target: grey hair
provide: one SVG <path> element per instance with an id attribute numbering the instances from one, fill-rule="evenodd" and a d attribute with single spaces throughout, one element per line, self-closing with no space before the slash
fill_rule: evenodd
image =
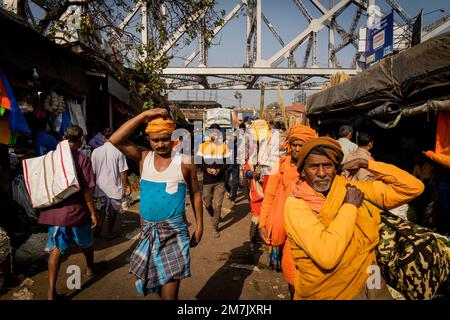
<path id="1" fill-rule="evenodd" d="M 346 137 L 348 134 L 353 132 L 353 128 L 351 126 L 347 125 L 344 125 L 340 127 L 339 132 L 339 137 Z"/>
<path id="2" fill-rule="evenodd" d="M 80 142 L 82 137 L 83 137 L 83 131 L 81 127 L 77 125 L 73 125 L 65 129 L 64 137 L 69 141 L 69 142 L 74 143 Z"/>

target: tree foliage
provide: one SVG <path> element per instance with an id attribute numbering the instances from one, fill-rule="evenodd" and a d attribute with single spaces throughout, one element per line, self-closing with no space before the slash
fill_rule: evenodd
<path id="1" fill-rule="evenodd" d="M 275 110 L 280 109 L 279 103 L 277 102 L 273 102 L 267 105 L 266 106 L 265 108 L 268 110 Z"/>
<path id="2" fill-rule="evenodd" d="M 224 12 L 218 13 L 212 10 L 216 0 L 39 0 L 20 0 L 31 1 L 42 9 L 44 13 L 41 17 L 32 17 L 31 10 L 28 10 L 28 20 L 33 27 L 42 34 L 61 42 L 66 39 L 76 30 L 79 40 L 83 45 L 87 55 L 104 65 L 117 77 L 123 82 L 127 83 L 131 91 L 146 102 L 145 106 L 150 107 L 162 101 L 165 88 L 165 82 L 161 75 L 164 68 L 168 66 L 170 59 L 167 52 L 160 52 L 171 38 L 182 26 L 186 26 L 186 32 L 182 39 L 175 44 L 172 50 L 178 50 L 187 45 L 198 35 L 202 27 L 202 17 L 208 44 L 212 36 L 212 29 L 223 23 Z M 142 22 L 139 12 L 129 23 L 126 28 L 120 28 L 120 25 L 138 3 L 147 4 L 148 16 L 148 37 L 146 46 L 142 41 L 140 33 L 143 28 Z M 81 14 L 72 18 L 71 11 L 79 10 Z"/>

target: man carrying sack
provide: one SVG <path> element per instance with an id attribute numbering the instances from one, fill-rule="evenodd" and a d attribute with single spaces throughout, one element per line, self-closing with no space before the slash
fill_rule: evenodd
<path id="1" fill-rule="evenodd" d="M 78 126 L 74 125 L 67 128 L 65 132 L 64 138 L 68 140 L 72 154 L 80 187 L 80 191 L 73 194 L 61 202 L 49 207 L 42 209 L 38 221 L 41 224 L 49 225 L 49 239 L 45 250 L 49 252 L 48 267 L 48 299 L 52 300 L 59 297 L 56 291 L 56 282 L 59 270 L 61 255 L 65 254 L 73 243 L 81 247 L 87 263 L 87 276 L 93 276 L 94 270 L 93 228 L 97 226 L 97 219 L 92 195 L 95 185 L 95 179 L 90 159 L 78 151 L 82 144 L 84 138 L 82 129 Z"/>

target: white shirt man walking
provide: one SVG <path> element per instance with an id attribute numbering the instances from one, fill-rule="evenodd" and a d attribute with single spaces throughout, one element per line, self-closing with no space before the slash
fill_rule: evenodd
<path id="1" fill-rule="evenodd" d="M 353 128 L 348 125 L 344 125 L 340 127 L 339 132 L 339 137 L 338 141 L 341 146 L 344 156 L 343 162 L 345 163 L 346 161 L 346 157 L 351 153 L 357 150 L 358 149 L 358 145 L 352 142 L 351 140 L 353 136 Z"/>
<path id="2" fill-rule="evenodd" d="M 113 133 L 111 129 L 106 129 L 104 135 L 107 141 L 102 145 L 94 150 L 91 157 L 92 165 L 96 178 L 96 186 L 95 195 L 101 199 L 102 208 L 99 223 L 99 233 L 101 233 L 105 218 L 107 218 L 107 232 L 105 236 L 105 240 L 111 240 L 115 237 L 113 232 L 117 217 L 121 204 L 122 198 L 129 195 L 131 191 L 128 179 L 126 172 L 128 168 L 125 156 L 112 144 L 108 140 Z"/>

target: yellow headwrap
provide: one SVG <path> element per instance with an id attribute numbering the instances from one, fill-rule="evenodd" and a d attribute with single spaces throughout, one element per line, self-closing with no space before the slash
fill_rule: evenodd
<path id="1" fill-rule="evenodd" d="M 168 134 L 172 134 L 176 127 L 176 123 L 172 120 L 168 119 L 165 119 L 161 117 L 157 117 L 149 121 L 147 127 L 145 131 L 148 134 L 155 133 Z"/>
<path id="2" fill-rule="evenodd" d="M 252 122 L 251 129 L 253 129 L 251 132 L 255 140 L 260 142 L 265 139 L 269 139 L 270 137 L 270 128 L 266 121 L 262 119 L 259 119 Z"/>

